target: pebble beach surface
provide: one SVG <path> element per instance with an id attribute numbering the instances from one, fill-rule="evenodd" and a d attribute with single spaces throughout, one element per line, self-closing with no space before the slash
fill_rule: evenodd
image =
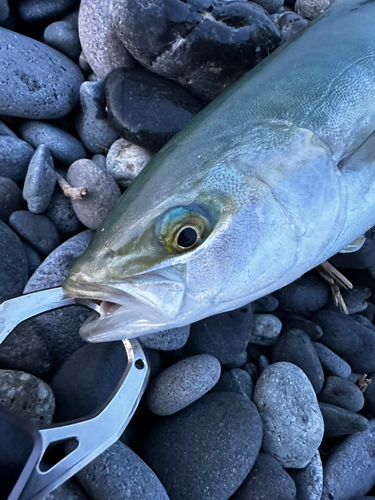
<path id="1" fill-rule="evenodd" d="M 293 37 L 330 5 L 328 0 L 195 1 L 191 0 L 0 0 L 0 302 L 27 293 L 60 285 L 114 205 L 151 158 L 202 108 L 280 45 Z M 333 304 L 329 284 L 314 270 L 284 288 L 239 309 L 211 317 L 190 325 L 139 338 L 151 366 L 151 381 L 134 416 L 120 440 L 44 500 L 360 500 L 375 499 L 375 383 L 369 383 L 375 376 L 375 238 L 372 232 L 358 253 L 335 255 L 330 261 L 354 283 L 354 290 L 342 291 L 349 314 L 344 314 Z M 0 346 L 0 403 L 36 428 L 86 416 L 100 407 L 111 393 L 124 371 L 121 343 L 85 344 L 77 333 L 91 312 L 81 306 L 69 306 L 25 321 Z M 5 499 L 11 486 L 4 470 L 0 472 L 0 497 Z M 80 200 L 65 195 L 67 186 L 88 191 Z M 26 444 L 19 439 L 20 454 L 26 452 Z"/>

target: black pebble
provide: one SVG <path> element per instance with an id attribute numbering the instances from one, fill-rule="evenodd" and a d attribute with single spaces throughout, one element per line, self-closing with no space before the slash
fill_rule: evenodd
<path id="1" fill-rule="evenodd" d="M 0 219 L 4 221 L 4 222 L 8 222 L 10 215 L 15 211 L 21 210 L 25 207 L 25 203 L 22 196 L 22 191 L 14 181 L 8 177 L 4 177 L 0 176 Z"/>
<path id="2" fill-rule="evenodd" d="M 320 401 L 334 405 L 356 412 L 360 411 L 364 405 L 364 397 L 359 387 L 352 382 L 346 379 L 339 377 L 331 376 L 327 377 L 323 388 L 319 395 L 319 401 Z"/>
<path id="3" fill-rule="evenodd" d="M 351 373 L 351 369 L 350 365 L 326 346 L 318 342 L 313 342 L 313 344 L 321 363 L 324 370 L 327 375 L 331 375 L 340 377 L 344 378 L 348 378 Z"/>
<path id="4" fill-rule="evenodd" d="M 363 416 L 349 410 L 344 409 L 337 406 L 326 403 L 320 402 L 319 405 L 324 421 L 324 437 L 336 437 L 363 431 L 367 429 L 369 424 L 368 420 Z"/>
<path id="5" fill-rule="evenodd" d="M 365 269 L 375 264 L 375 239 L 366 239 L 366 240 L 360 250 L 350 253 L 339 253 L 330 259 L 330 262 L 336 267 L 356 269 Z"/>

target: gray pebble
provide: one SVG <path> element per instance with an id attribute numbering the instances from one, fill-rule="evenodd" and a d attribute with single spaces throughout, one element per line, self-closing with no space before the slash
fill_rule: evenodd
<path id="1" fill-rule="evenodd" d="M 72 164 L 67 173 L 67 179 L 70 184 L 75 187 L 85 187 L 88 191 L 87 195 L 81 199 L 72 201 L 73 208 L 78 218 L 83 224 L 91 229 L 98 229 L 121 196 L 121 192 L 118 186 L 112 177 L 90 160 L 78 160 Z"/>
<path id="2" fill-rule="evenodd" d="M 375 441 L 375 418 L 369 422 L 369 428 L 364 431 L 356 433 L 343 440 L 327 459 L 324 466 L 324 478 L 322 500 L 351 500 L 358 496 L 365 495 L 375 484 L 375 457 L 374 453 Z"/>
<path id="3" fill-rule="evenodd" d="M 283 313 L 278 311 L 277 315 L 282 322 L 284 332 L 289 330 L 298 329 L 302 330 L 310 336 L 311 340 L 318 340 L 323 334 L 322 328 L 318 325 L 311 321 L 305 318 L 286 313 Z"/>
<path id="4" fill-rule="evenodd" d="M 28 266 L 28 271 L 29 277 L 32 275 L 42 262 L 42 260 L 40 256 L 36 250 L 30 245 L 27 242 L 23 241 L 23 245 L 26 253 L 26 255 Z"/>
<path id="5" fill-rule="evenodd" d="M 80 485 L 73 480 L 68 481 L 64 483 L 49 494 L 44 500 L 90 500 L 89 498 Z"/>
<path id="6" fill-rule="evenodd" d="M 153 154 L 147 150 L 129 142 L 121 138 L 113 143 L 108 153 L 106 160 L 106 166 L 108 171 L 120 186 L 128 187 L 152 158 Z"/>
<path id="7" fill-rule="evenodd" d="M 68 10 L 76 5 L 76 0 L 19 0 L 19 14 L 22 20 L 28 23 L 31 23 L 40 21 L 44 21 L 52 17 L 58 16 L 65 13 Z"/>
<path id="8" fill-rule="evenodd" d="M 39 426 L 51 423 L 55 406 L 54 396 L 52 390 L 45 382 L 30 374 L 20 371 L 0 369 L 0 403 L 2 404 L 12 412 L 32 424 Z"/>
<path id="9" fill-rule="evenodd" d="M 289 469 L 289 473 L 295 482 L 297 493 L 296 497 L 299 500 L 320 500 L 321 498 L 323 486 L 323 467 L 319 451 L 317 451 L 312 459 L 304 469 Z"/>
<path id="10" fill-rule="evenodd" d="M 4 23 L 8 19 L 9 15 L 9 7 L 8 0 L 0 0 L 0 23 Z"/>
<path id="11" fill-rule="evenodd" d="M 55 227 L 51 221 L 44 216 L 31 213 L 31 212 L 22 210 L 15 212 L 10 216 L 9 221 L 10 226 L 21 236 L 43 255 L 47 255 L 55 249 L 60 243 L 60 237 Z"/>
<path id="12" fill-rule="evenodd" d="M 233 369 L 229 370 L 222 373 L 219 380 L 215 386 L 213 387 L 212 392 L 232 392 L 237 393 L 252 399 L 254 384 L 252 379 L 248 372 L 242 369 L 238 368 Z"/>
<path id="13" fill-rule="evenodd" d="M 351 373 L 351 368 L 349 364 L 327 347 L 325 345 L 318 342 L 313 342 L 314 347 L 324 370 L 327 375 L 331 375 L 340 377 L 344 378 L 348 378 Z"/>
<path id="14" fill-rule="evenodd" d="M 284 362 L 271 364 L 260 376 L 255 387 L 253 399 L 262 418 L 264 435 L 262 444 L 263 450 L 276 458 L 285 467 L 303 468 L 312 459 L 322 440 L 324 427 L 323 420 L 313 388 L 309 380 L 302 370 L 293 364 Z"/>
<path id="15" fill-rule="evenodd" d="M 83 72 L 84 71 L 86 73 L 92 72 L 92 69 L 87 61 L 83 51 L 82 51 L 79 57 L 79 65 Z"/>
<path id="16" fill-rule="evenodd" d="M 274 295 L 270 294 L 260 298 L 253 302 L 254 312 L 268 313 L 272 312 L 278 308 L 279 302 Z"/>
<path id="17" fill-rule="evenodd" d="M 357 385 L 346 379 L 334 376 L 330 376 L 326 378 L 324 386 L 319 395 L 319 400 L 328 403 L 356 412 L 360 411 L 363 407 L 365 402 L 363 394 Z"/>
<path id="18" fill-rule="evenodd" d="M 70 237 L 76 234 L 80 231 L 84 229 L 84 227 L 75 214 L 70 198 L 66 197 L 60 187 L 56 186 L 55 190 L 52 196 L 51 201 L 44 214 L 55 226 L 61 236 Z"/>
<path id="19" fill-rule="evenodd" d="M 82 158 L 86 158 L 86 151 L 80 141 L 67 132 L 51 124 L 38 121 L 29 121 L 23 123 L 20 128 L 20 133 L 23 139 L 35 147 L 37 147 L 42 144 L 48 147 L 54 159 L 64 164 L 69 166 L 75 161 Z"/>
<path id="20" fill-rule="evenodd" d="M 58 21 L 51 24 L 46 28 L 43 34 L 43 42 L 58 50 L 73 60 L 77 61 L 81 52 L 81 48 L 78 33 L 78 26 L 74 26 L 74 24 L 65 20 Z"/>
<path id="21" fill-rule="evenodd" d="M 264 370 L 270 366 L 270 362 L 266 356 L 264 355 L 260 355 L 258 359 L 258 362 L 259 374 L 263 373 Z"/>
<path id="22" fill-rule="evenodd" d="M 190 325 L 181 327 L 173 328 L 163 331 L 154 334 L 144 335 L 139 338 L 140 343 L 144 346 L 150 349 L 155 349 L 165 351 L 167 351 L 179 349 L 185 345 L 188 339 L 190 331 Z"/>
<path id="23" fill-rule="evenodd" d="M 150 410 L 157 415 L 170 415 L 181 410 L 200 398 L 210 390 L 216 384 L 220 377 L 221 367 L 217 359 L 210 355 L 203 354 L 190 357 L 176 363 L 165 370 L 154 379 L 149 388 L 147 394 L 147 403 Z"/>
<path id="24" fill-rule="evenodd" d="M 1 160 L 0 165 L 0 176 L 9 177 L 14 181 L 19 183 L 23 181 L 26 175 L 27 168 L 34 152 L 34 150 L 28 143 L 16 138 L 8 136 L 0 136 L 0 156 Z M 1 87 L 1 79 L 0 81 L 0 89 Z"/>
<path id="25" fill-rule="evenodd" d="M 162 484 L 154 473 L 133 451 L 120 441 L 118 441 L 100 455 L 88 465 L 76 474 L 78 479 L 92 498 L 94 500 L 169 500 L 168 496 Z"/>
<path id="26" fill-rule="evenodd" d="M 305 18 L 311 21 L 316 18 L 316 17 L 330 6 L 331 2 L 330 0 L 296 0 L 295 6 L 294 8 L 296 13 Z"/>
<path id="27" fill-rule="evenodd" d="M 336 437 L 351 434 L 365 430 L 368 428 L 368 421 L 364 416 L 337 406 L 319 401 L 319 406 L 324 419 L 324 437 Z"/>
<path id="28" fill-rule="evenodd" d="M 275 345 L 277 338 L 280 333 L 282 328 L 282 324 L 280 320 L 275 316 L 270 314 L 255 314 L 252 328 L 249 341 L 251 343 L 263 345 Z"/>
<path id="29" fill-rule="evenodd" d="M 39 214 L 45 211 L 49 204 L 55 188 L 56 181 L 56 177 L 53 160 L 49 149 L 44 145 L 40 145 L 36 150 L 29 164 L 23 189 L 23 196 L 27 203 L 29 211 Z"/>
<path id="30" fill-rule="evenodd" d="M 106 104 L 102 79 L 95 82 L 84 82 L 80 88 L 80 98 L 81 108 L 77 116 L 76 123 L 77 130 L 81 140 L 89 151 L 93 153 L 104 153 L 119 136 L 108 123 L 107 114 L 105 110 Z"/>
<path id="31" fill-rule="evenodd" d="M 104 78 L 112 71 L 117 68 L 134 66 L 134 59 L 124 47 L 119 40 L 111 24 L 110 11 L 111 0 L 81 0 L 79 14 L 79 34 L 82 47 L 87 62 L 99 78 Z"/>
<path id="32" fill-rule="evenodd" d="M 24 202 L 21 189 L 18 186 L 11 178 L 5 177 L 0 176 L 0 219 L 7 223 L 10 215 L 15 211 L 20 210 L 24 208 Z"/>
<path id="33" fill-rule="evenodd" d="M 283 41 L 285 41 L 289 39 L 298 33 L 305 28 L 308 24 L 308 22 L 295 12 L 285 12 L 280 16 L 278 25 L 279 24 L 281 36 Z"/>
<path id="34" fill-rule="evenodd" d="M 96 154 L 92 156 L 91 160 L 98 166 L 103 170 L 106 171 L 106 158 L 104 155 L 100 154 Z"/>
<path id="35" fill-rule="evenodd" d="M 273 14 L 277 12 L 282 6 L 284 2 L 284 0 L 256 0 L 255 4 L 256 3 L 265 9 L 269 14 Z"/>
<path id="36" fill-rule="evenodd" d="M 30 38 L 4 28 L 0 28 L 0 114 L 33 119 L 46 119 L 59 118 L 68 114 L 76 105 L 79 99 L 79 88 L 83 80 L 83 75 L 78 66 L 64 55 L 47 45 Z"/>

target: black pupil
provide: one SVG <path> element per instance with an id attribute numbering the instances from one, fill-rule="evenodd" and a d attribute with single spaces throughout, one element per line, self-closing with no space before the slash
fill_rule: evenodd
<path id="1" fill-rule="evenodd" d="M 195 229 L 188 227 L 190 228 L 184 228 L 180 233 L 177 240 L 177 243 L 180 247 L 187 248 L 191 246 L 197 241 L 198 235 Z"/>

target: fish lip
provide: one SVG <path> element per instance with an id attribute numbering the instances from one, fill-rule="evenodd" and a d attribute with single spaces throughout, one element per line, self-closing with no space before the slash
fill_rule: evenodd
<path id="1" fill-rule="evenodd" d="M 113 286 L 101 283 L 86 283 L 69 278 L 63 282 L 62 287 L 66 295 L 73 298 L 84 299 L 90 299 L 96 301 L 110 302 L 119 305 L 127 305 L 130 299 L 134 297 Z"/>

